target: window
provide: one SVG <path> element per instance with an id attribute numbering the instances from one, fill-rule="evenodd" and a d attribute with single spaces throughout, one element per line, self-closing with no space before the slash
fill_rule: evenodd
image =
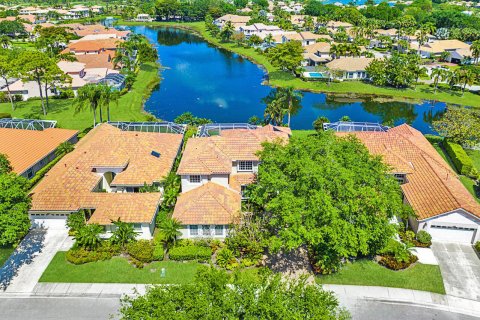
<path id="1" fill-rule="evenodd" d="M 202 228 L 202 235 L 205 236 L 211 236 L 211 234 L 210 225 L 203 225 Z"/>
<path id="2" fill-rule="evenodd" d="M 241 193 L 240 191 L 242 198 L 246 198 L 245 195 L 245 193 L 247 189 L 247 185 L 241 185 Z"/>
<path id="3" fill-rule="evenodd" d="M 141 229 L 141 224 L 139 223 L 135 223 L 133 224 L 134 230 L 139 231 L 141 231 L 142 227 Z"/>
<path id="4" fill-rule="evenodd" d="M 190 225 L 190 235 L 193 236 L 197 236 L 198 234 L 198 226 L 196 225 Z"/>
<path id="5" fill-rule="evenodd" d="M 402 184 L 406 183 L 406 175 L 404 174 L 394 174 L 394 176 L 398 183 Z"/>
<path id="6" fill-rule="evenodd" d="M 199 175 L 190 175 L 189 178 L 190 183 L 200 183 L 201 181 L 201 176 Z"/>
<path id="7" fill-rule="evenodd" d="M 215 235 L 218 236 L 223 236 L 223 225 L 216 225 L 215 228 Z"/>
<path id="8" fill-rule="evenodd" d="M 29 179 L 33 177 L 34 173 L 33 175 L 33 170 L 31 167 L 29 170 L 28 168 L 27 174 L 27 178 L 29 178 Z"/>
<path id="9" fill-rule="evenodd" d="M 239 161 L 238 164 L 238 171 L 245 172 L 252 172 L 253 170 L 253 162 L 251 161 Z"/>

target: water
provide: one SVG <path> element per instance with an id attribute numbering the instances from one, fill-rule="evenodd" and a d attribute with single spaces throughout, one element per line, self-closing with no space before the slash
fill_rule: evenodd
<path id="1" fill-rule="evenodd" d="M 185 31 L 171 28 L 153 28 L 141 26 L 132 28 L 136 32 L 144 35 L 153 43 L 157 45 L 161 63 L 166 69 L 162 71 L 162 82 L 145 103 L 145 109 L 161 119 L 170 121 L 188 110 L 196 116 L 210 119 L 216 122 L 246 122 L 253 114 L 262 118 L 265 107 L 261 100 L 271 91 L 270 87 L 261 84 L 265 77 L 264 71 L 256 65 L 240 56 L 210 45 L 198 37 Z M 407 122 L 424 133 L 432 133 L 430 126 L 432 119 L 440 117 L 445 108 L 445 103 L 429 103 L 416 104 L 401 102 L 392 102 L 382 103 L 370 101 L 355 101 L 344 99 L 329 100 L 325 94 L 305 92 L 302 102 L 303 107 L 298 114 L 292 117 L 291 125 L 292 129 L 311 129 L 313 121 L 320 116 L 325 116 L 331 121 L 336 121 L 346 114 L 354 121 L 366 121 L 383 123 L 393 121 L 396 125 Z"/>

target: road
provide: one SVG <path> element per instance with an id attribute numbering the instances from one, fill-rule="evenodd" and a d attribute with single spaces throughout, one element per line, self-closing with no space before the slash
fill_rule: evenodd
<path id="1" fill-rule="evenodd" d="M 84 297 L 78 298 L 31 297 L 25 298 L 8 298 L 0 297 L 1 320 L 21 320 L 26 319 L 49 320 L 62 320 L 66 319 L 73 320 L 93 319 L 97 320 L 106 319 L 110 319 L 110 315 L 115 315 L 119 307 L 120 303 L 118 298 L 88 298 Z M 354 320 L 382 320 L 386 319 L 391 320 L 419 319 L 426 320 L 478 320 L 479 318 L 449 312 L 402 304 L 393 304 L 389 302 L 358 300 L 349 307 Z"/>

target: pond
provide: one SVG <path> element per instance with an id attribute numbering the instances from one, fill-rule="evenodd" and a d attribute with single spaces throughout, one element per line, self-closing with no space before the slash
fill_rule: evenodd
<path id="1" fill-rule="evenodd" d="M 246 122 L 253 114 L 262 118 L 265 107 L 263 100 L 273 88 L 261 84 L 267 76 L 262 68 L 238 55 L 211 45 L 199 37 L 187 31 L 171 28 L 155 28 L 139 26 L 131 28 L 134 32 L 145 35 L 157 48 L 163 68 L 161 84 L 153 92 L 151 96 L 145 103 L 145 109 L 161 119 L 171 121 L 177 116 L 190 110 L 195 116 L 211 119 L 215 122 Z M 291 125 L 292 129 L 311 129 L 313 121 L 320 116 L 325 116 L 331 121 L 336 121 L 347 114 L 353 121 L 364 121 L 385 123 L 393 121 L 396 125 L 407 122 L 424 133 L 432 133 L 430 126 L 432 119 L 438 118 L 444 112 L 445 104 L 428 102 L 419 104 L 400 102 L 382 102 L 341 99 L 330 99 L 326 94 L 305 92 L 301 103 L 303 107 L 298 114 L 292 117 Z"/>

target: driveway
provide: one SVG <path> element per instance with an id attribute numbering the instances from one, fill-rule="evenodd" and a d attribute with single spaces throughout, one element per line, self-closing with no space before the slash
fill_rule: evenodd
<path id="1" fill-rule="evenodd" d="M 446 243 L 436 242 L 431 245 L 440 267 L 444 282 L 446 293 L 453 296 L 480 301 L 480 260 L 471 245 L 467 245 L 454 243 Z"/>
<path id="2" fill-rule="evenodd" d="M 19 268 L 18 273 L 7 287 L 6 292 L 15 293 L 28 293 L 32 292 L 39 279 L 55 255 L 59 250 L 68 250 L 74 242 L 68 236 L 68 232 L 65 228 L 61 230 L 47 229 L 41 244 L 41 251 L 37 253 L 29 263 L 23 265 Z M 36 232 L 35 228 L 32 232 Z"/>

